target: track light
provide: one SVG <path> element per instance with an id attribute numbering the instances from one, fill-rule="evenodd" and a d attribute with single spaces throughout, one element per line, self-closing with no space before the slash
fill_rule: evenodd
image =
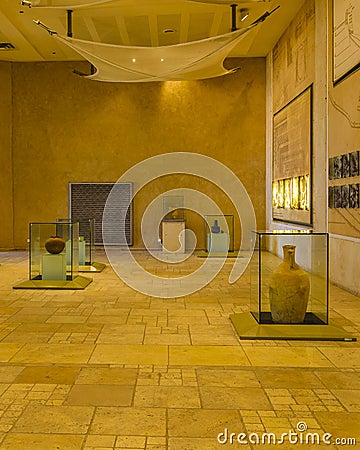
<path id="1" fill-rule="evenodd" d="M 240 11 L 240 21 L 243 22 L 249 15 L 249 9 L 247 8 L 241 8 Z"/>

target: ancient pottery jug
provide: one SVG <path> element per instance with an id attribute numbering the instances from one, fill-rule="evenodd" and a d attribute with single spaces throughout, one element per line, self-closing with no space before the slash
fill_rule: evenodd
<path id="1" fill-rule="evenodd" d="M 218 224 L 218 219 L 217 221 L 215 218 L 214 223 L 211 227 L 211 232 L 214 233 L 220 233 L 220 226 Z"/>
<path id="2" fill-rule="evenodd" d="M 284 259 L 282 263 L 271 274 L 269 286 L 269 295 L 271 316 L 274 323 L 303 323 L 305 317 L 309 296 L 310 284 L 308 275 L 295 261 L 295 245 L 283 245 Z"/>
<path id="3" fill-rule="evenodd" d="M 48 252 L 52 254 L 56 254 L 60 253 L 64 250 L 65 246 L 65 242 L 61 237 L 57 236 L 51 236 L 45 243 L 45 247 Z"/>

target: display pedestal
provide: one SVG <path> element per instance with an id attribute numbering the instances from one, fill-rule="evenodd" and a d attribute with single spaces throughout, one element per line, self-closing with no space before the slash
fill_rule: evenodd
<path id="1" fill-rule="evenodd" d="M 293 324 L 289 325 L 283 324 L 259 324 L 251 313 L 239 313 L 230 315 L 230 319 L 240 339 L 283 340 L 308 340 L 331 341 L 346 341 L 350 342 L 358 340 L 340 327 L 332 325 L 315 325 Z"/>
<path id="2" fill-rule="evenodd" d="M 185 253 L 185 220 L 169 220 L 162 222 L 162 245 L 163 251 L 182 253 Z"/>
<path id="3" fill-rule="evenodd" d="M 86 248 L 86 244 L 85 240 L 79 240 L 79 244 L 78 249 L 79 266 L 87 264 L 86 263 Z M 66 253 L 67 257 L 66 262 L 67 265 L 71 265 L 71 242 L 70 240 L 66 242 Z"/>
<path id="4" fill-rule="evenodd" d="M 84 239 L 79 239 L 79 266 L 85 265 L 86 263 L 86 250 L 85 252 L 86 247 L 86 243 Z"/>
<path id="5" fill-rule="evenodd" d="M 66 253 L 61 253 L 59 254 L 44 254 L 42 257 L 42 280 L 66 280 Z"/>
<path id="6" fill-rule="evenodd" d="M 92 278 L 87 278 L 79 275 L 70 280 L 27 280 L 20 283 L 14 286 L 13 285 L 13 289 L 45 289 L 68 290 L 83 290 L 92 282 Z"/>
<path id="7" fill-rule="evenodd" d="M 229 237 L 227 233 L 208 233 L 207 236 L 207 251 L 213 253 L 211 252 L 220 253 L 224 253 L 228 252 L 229 248 Z"/>

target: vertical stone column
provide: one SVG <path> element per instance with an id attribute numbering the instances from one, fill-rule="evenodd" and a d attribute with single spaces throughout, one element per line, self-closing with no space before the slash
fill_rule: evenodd
<path id="1" fill-rule="evenodd" d="M 0 169 L 0 215 L 1 219 L 0 234 L 0 249 L 14 249 L 13 223 L 13 169 L 12 146 L 12 66 L 10 62 L 0 62 Z"/>
<path id="2" fill-rule="evenodd" d="M 313 225 L 314 231 L 323 232 L 327 232 L 327 170 L 328 148 L 328 41 L 328 4 L 327 0 L 315 0 L 315 73 L 313 95 L 313 176 L 315 182 L 313 185 Z"/>

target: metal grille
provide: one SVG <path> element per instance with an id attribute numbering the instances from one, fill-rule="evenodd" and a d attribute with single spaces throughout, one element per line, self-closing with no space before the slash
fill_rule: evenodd
<path id="1" fill-rule="evenodd" d="M 94 243 L 97 245 L 103 245 L 103 235 L 102 231 L 103 225 L 103 213 L 107 198 L 114 187 L 117 199 L 115 211 L 110 210 L 110 220 L 107 221 L 107 244 L 112 245 L 133 245 L 133 228 L 132 207 L 128 208 L 132 195 L 132 183 L 69 183 L 69 209 L 70 217 L 76 219 L 87 219 L 91 218 L 95 219 Z"/>

